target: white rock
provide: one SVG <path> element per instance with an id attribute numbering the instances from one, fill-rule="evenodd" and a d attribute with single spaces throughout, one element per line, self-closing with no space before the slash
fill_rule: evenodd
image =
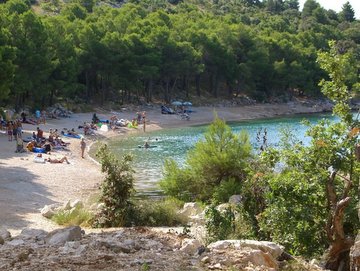
<path id="1" fill-rule="evenodd" d="M 66 202 L 65 202 L 62 208 L 64 210 L 70 210 L 72 208 L 71 205 L 71 201 L 69 200 Z"/>
<path id="2" fill-rule="evenodd" d="M 201 245 L 201 244 L 198 240 L 194 239 L 190 239 L 186 238 L 182 241 L 182 245 L 180 249 L 180 250 L 185 252 L 186 253 L 192 255 L 190 254 L 195 254 L 198 250 L 198 249 Z"/>
<path id="3" fill-rule="evenodd" d="M 206 256 L 202 258 L 201 261 L 203 263 L 210 263 L 210 258 L 207 256 Z"/>
<path id="4" fill-rule="evenodd" d="M 56 204 L 46 205 L 40 210 L 42 211 L 40 211 L 43 216 L 50 219 L 55 213 L 59 210 L 60 206 L 58 203 L 54 203 Z"/>
<path id="5" fill-rule="evenodd" d="M 83 202 L 81 200 L 77 199 L 75 200 L 70 202 L 70 207 L 73 208 L 83 208 L 84 206 Z"/>
<path id="6" fill-rule="evenodd" d="M 249 261 L 253 263 L 256 266 L 264 266 L 268 268 L 272 268 L 276 270 L 278 269 L 278 264 L 276 260 L 276 259 L 273 258 L 271 254 L 263 252 L 264 251 L 258 250 L 252 250 L 250 253 Z"/>
<path id="7" fill-rule="evenodd" d="M 202 210 L 199 204 L 195 202 L 188 202 L 190 203 L 185 203 L 182 209 L 182 210 L 179 211 L 179 215 L 184 216 L 186 217 L 199 215 L 202 211 Z"/>
<path id="8" fill-rule="evenodd" d="M 208 247 L 211 250 L 222 250 L 226 249 L 230 247 L 239 250 L 243 248 L 251 248 L 255 250 L 260 250 L 264 252 L 269 253 L 273 258 L 277 259 L 283 252 L 284 248 L 276 243 L 264 241 L 248 240 L 221 240 L 223 241 L 218 241 L 210 244 Z"/>
<path id="9" fill-rule="evenodd" d="M 61 245 L 69 241 L 74 241 L 81 240 L 82 237 L 81 232 L 81 228 L 78 226 L 74 226 L 66 228 L 54 230 L 47 235 L 46 239 L 46 243 L 50 245 L 56 246 L 57 245 Z"/>

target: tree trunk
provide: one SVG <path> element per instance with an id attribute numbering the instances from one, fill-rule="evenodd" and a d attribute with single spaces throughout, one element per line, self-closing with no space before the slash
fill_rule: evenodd
<path id="1" fill-rule="evenodd" d="M 148 84 L 148 98 L 147 102 L 151 102 L 152 100 L 153 84 L 153 79 L 151 79 L 153 78 L 149 79 Z"/>
<path id="2" fill-rule="evenodd" d="M 201 96 L 200 83 L 200 74 L 196 74 L 195 78 L 196 90 L 197 96 L 199 97 Z"/>
<path id="3" fill-rule="evenodd" d="M 351 200 L 351 197 L 348 197 L 348 193 L 352 184 L 351 181 L 344 177 L 341 177 L 346 180 L 343 193 L 340 198 L 336 193 L 335 178 L 337 174 L 336 172 L 332 172 L 328 179 L 326 187 L 326 194 L 328 203 L 328 207 L 330 211 L 326 227 L 327 236 L 330 242 L 329 248 L 324 257 L 325 263 L 325 268 L 330 270 L 343 271 L 349 270 L 349 254 L 351 246 L 354 244 L 354 239 L 350 237 L 345 236 L 343 224 L 344 213 L 346 208 L 349 204 Z"/>
<path id="4" fill-rule="evenodd" d="M 85 73 L 86 92 L 86 101 L 89 102 L 90 96 L 90 90 L 89 75 L 87 70 Z"/>

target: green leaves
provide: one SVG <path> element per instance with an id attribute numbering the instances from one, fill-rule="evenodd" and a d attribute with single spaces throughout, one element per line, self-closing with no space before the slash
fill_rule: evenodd
<path id="1" fill-rule="evenodd" d="M 248 173 L 248 164 L 251 158 L 251 147 L 248 136 L 244 131 L 238 135 L 233 133 L 228 125 L 223 121 L 216 117 L 214 121 L 209 127 L 204 137 L 204 141 L 199 141 L 195 146 L 188 154 L 187 159 L 183 167 L 179 168 L 174 161 L 166 161 L 164 169 L 164 177 L 160 184 L 167 194 L 186 200 L 190 198 L 206 201 L 213 199 L 217 201 L 225 201 L 232 195 L 240 192 L 242 185 Z"/>
<path id="2" fill-rule="evenodd" d="M 124 155 L 121 160 L 116 159 L 114 155 L 108 149 L 107 145 L 101 145 L 96 155 L 100 160 L 102 173 L 103 172 L 107 174 L 101 186 L 101 193 L 100 202 L 104 204 L 100 211 L 96 216 L 92 224 L 97 227 L 102 227 L 125 226 L 127 222 L 131 206 L 132 206 L 129 200 L 134 191 L 133 184 L 134 180 L 133 171 L 131 164 L 132 160 L 132 156 L 129 154 Z"/>

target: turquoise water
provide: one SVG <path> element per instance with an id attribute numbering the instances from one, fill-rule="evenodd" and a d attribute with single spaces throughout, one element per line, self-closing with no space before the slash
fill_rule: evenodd
<path id="1" fill-rule="evenodd" d="M 176 128 L 148 133 L 141 135 L 130 136 L 126 138 L 114 140 L 108 143 L 114 153 L 120 156 L 125 153 L 131 152 L 134 157 L 134 168 L 136 172 L 136 180 L 135 187 L 139 194 L 154 195 L 162 194 L 157 184 L 162 177 L 162 170 L 165 159 L 172 158 L 181 164 L 186 158 L 186 153 L 194 146 L 196 142 L 202 139 L 208 125 L 184 128 Z M 293 131 L 297 138 L 305 142 L 307 141 L 305 134 L 307 127 L 300 122 L 306 118 L 313 124 L 323 118 L 334 120 L 336 119 L 329 114 L 320 114 L 318 115 L 296 116 L 292 117 L 255 120 L 232 123 L 228 123 L 235 133 L 245 129 L 249 134 L 252 145 L 258 150 L 259 144 L 256 139 L 256 135 L 261 128 L 263 132 L 266 127 L 267 132 L 267 141 L 268 145 L 276 145 L 279 141 L 281 129 L 285 128 Z M 146 149 L 137 147 L 143 145 L 146 140 L 149 140 L 149 144 L 157 147 Z"/>

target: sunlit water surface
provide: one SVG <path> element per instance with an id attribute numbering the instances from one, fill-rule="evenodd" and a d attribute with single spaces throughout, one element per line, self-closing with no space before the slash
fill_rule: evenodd
<path id="1" fill-rule="evenodd" d="M 134 165 L 136 180 L 135 187 L 139 195 L 156 196 L 162 194 L 157 182 L 162 178 L 162 171 L 165 159 L 171 158 L 181 164 L 186 158 L 186 154 L 198 141 L 203 139 L 203 135 L 208 125 L 194 127 L 166 129 L 144 134 L 131 135 L 125 138 L 117 138 L 110 141 L 109 146 L 113 153 L 120 156 L 125 153 L 131 152 L 134 157 Z M 324 118 L 336 121 L 335 117 L 328 114 L 319 114 L 317 115 L 307 115 L 279 118 L 256 120 L 228 123 L 235 133 L 245 130 L 249 133 L 251 142 L 255 149 L 259 149 L 259 143 L 256 139 L 257 135 L 261 128 L 262 134 L 265 128 L 267 132 L 267 141 L 268 145 L 277 145 L 281 136 L 281 130 L 286 129 L 290 129 L 296 137 L 304 142 L 308 141 L 305 135 L 307 128 L 302 122 L 305 118 L 313 124 Z M 147 149 L 138 147 L 150 138 L 149 143 L 155 147 Z"/>

